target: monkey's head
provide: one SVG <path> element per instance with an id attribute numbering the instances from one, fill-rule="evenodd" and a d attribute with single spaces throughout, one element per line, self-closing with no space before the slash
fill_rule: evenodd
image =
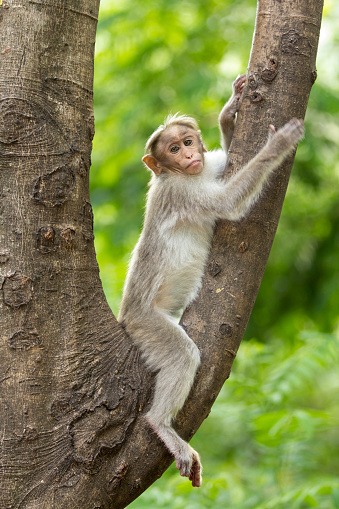
<path id="1" fill-rule="evenodd" d="M 167 117 L 163 125 L 160 125 L 156 131 L 151 135 L 146 144 L 145 151 L 145 155 L 142 159 L 146 166 L 154 172 L 157 176 L 163 173 L 167 173 L 171 172 L 189 175 L 194 175 L 199 174 L 202 170 L 204 162 L 204 152 L 206 152 L 196 120 L 192 117 L 176 114 Z"/>

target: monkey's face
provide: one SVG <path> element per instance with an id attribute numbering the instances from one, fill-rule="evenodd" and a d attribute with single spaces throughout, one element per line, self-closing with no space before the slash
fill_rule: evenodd
<path id="1" fill-rule="evenodd" d="M 157 143 L 155 156 L 151 155 L 144 156 L 143 160 L 148 167 L 157 175 L 163 172 L 167 173 L 171 172 L 189 175 L 198 175 L 202 170 L 204 162 L 204 152 L 206 152 L 201 139 L 200 132 L 186 126 L 177 124 L 168 128 L 161 134 Z"/>
<path id="2" fill-rule="evenodd" d="M 190 175 L 194 175 L 199 174 L 202 170 L 204 162 L 204 155 L 203 157 L 204 148 L 201 141 L 200 132 L 188 127 L 181 125 L 173 125 L 163 132 L 159 140 L 157 147 L 157 156 L 159 153 L 159 162 L 163 168 L 175 172 Z"/>

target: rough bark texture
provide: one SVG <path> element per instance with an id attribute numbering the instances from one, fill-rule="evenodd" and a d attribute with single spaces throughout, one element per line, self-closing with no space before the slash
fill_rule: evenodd
<path id="1" fill-rule="evenodd" d="M 152 376 L 145 371 L 138 354 L 111 313 L 102 290 L 93 244 L 92 221 L 88 182 L 91 145 L 94 129 L 92 106 L 93 55 L 99 0 L 3 0 L 0 4 L 0 358 L 1 481 L 0 507 L 30 509 L 123 508 L 143 491 L 171 464 L 172 458 L 144 423 L 142 416 L 151 398 Z M 201 349 L 202 363 L 194 389 L 177 421 L 177 428 L 183 437 L 190 438 L 207 415 L 224 381 L 228 377 L 258 290 L 277 225 L 292 163 L 292 156 L 282 168 L 249 218 L 237 224 L 223 223 L 218 226 L 203 289 L 196 303 L 185 313 L 182 322 Z M 264 143 L 270 122 L 279 127 L 292 116 L 303 117 L 311 87 L 315 79 L 315 61 L 322 7 L 322 0 L 295 2 L 263 0 L 259 2 L 248 80 L 239 116 L 227 171 L 235 171 L 254 155 Z"/>

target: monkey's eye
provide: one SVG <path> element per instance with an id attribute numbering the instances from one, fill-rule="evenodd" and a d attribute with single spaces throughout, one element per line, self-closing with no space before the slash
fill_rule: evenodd
<path id="1" fill-rule="evenodd" d="M 187 139 L 184 141 L 184 145 L 187 146 L 189 146 L 193 144 L 193 140 L 191 139 Z"/>
<path id="2" fill-rule="evenodd" d="M 173 153 L 177 153 L 179 151 L 179 147 L 178 145 L 174 145 L 170 147 L 170 152 Z"/>

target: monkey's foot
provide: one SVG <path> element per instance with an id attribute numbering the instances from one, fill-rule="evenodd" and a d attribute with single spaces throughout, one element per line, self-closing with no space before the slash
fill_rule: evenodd
<path id="1" fill-rule="evenodd" d="M 188 477 L 191 482 L 193 487 L 200 487 L 202 480 L 202 467 L 199 455 L 190 445 L 181 438 L 179 436 L 174 429 L 170 426 L 163 424 L 159 418 L 154 418 L 150 411 L 146 416 L 148 424 L 164 443 L 170 452 L 174 455 L 176 462 L 176 467 L 180 472 L 180 476 Z"/>
<path id="2" fill-rule="evenodd" d="M 187 444 L 187 450 L 184 452 L 187 454 L 181 454 L 176 456 L 176 467 L 180 472 L 180 476 L 188 477 L 191 482 L 193 487 L 200 487 L 202 482 L 202 467 L 199 455 L 192 447 Z"/>

